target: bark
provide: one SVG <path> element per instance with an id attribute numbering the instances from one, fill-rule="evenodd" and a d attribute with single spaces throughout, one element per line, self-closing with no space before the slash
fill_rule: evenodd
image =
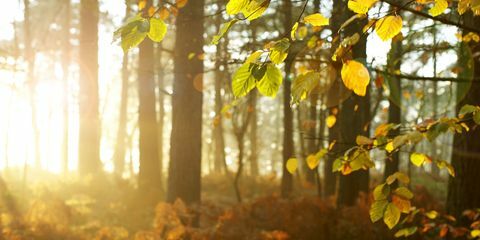
<path id="1" fill-rule="evenodd" d="M 78 148 L 79 158 L 79 170 L 81 175 L 94 174 L 101 171 L 100 152 L 100 131 L 99 108 L 98 77 L 98 35 L 99 5 L 98 0 L 81 0 L 80 5 L 80 25 L 79 48 L 79 70 L 80 74 L 79 103 L 79 144 Z"/>
<path id="2" fill-rule="evenodd" d="M 139 46 L 138 88 L 139 104 L 138 112 L 139 136 L 139 152 L 140 156 L 139 179 L 138 178 L 139 189 L 142 194 L 147 194 L 154 199 L 158 199 L 161 187 L 160 168 L 158 158 L 158 137 L 156 109 L 156 104 L 154 66 L 154 50 L 153 43 L 150 39 L 146 38 Z M 152 4 L 153 0 L 148 0 L 143 12 L 144 16 L 148 16 L 148 10 Z"/>
<path id="3" fill-rule="evenodd" d="M 117 136 L 113 160 L 114 162 L 114 171 L 116 176 L 121 177 L 125 169 L 125 161 L 127 138 L 127 131 L 126 127 L 127 123 L 128 94 L 129 84 L 129 57 L 128 52 L 124 52 L 122 62 L 122 71 L 121 69 L 122 76 L 121 93 L 121 97 L 119 111 L 119 120 L 117 132 Z M 129 17 L 130 13 L 130 6 L 126 0 L 125 19 Z"/>
<path id="4" fill-rule="evenodd" d="M 340 127 L 339 140 L 340 143 L 352 143 L 339 145 L 341 154 L 350 147 L 353 146 L 358 135 L 368 135 L 369 131 L 370 111 L 370 98 L 369 89 L 367 89 L 367 94 L 363 97 L 358 96 L 353 93 L 349 98 L 342 103 L 340 111 L 337 117 L 337 123 Z M 360 170 L 347 175 L 339 175 L 339 185 L 337 203 L 338 206 L 351 206 L 355 204 L 361 192 L 368 193 L 369 176 L 369 172 L 364 170 Z M 361 38 L 357 44 L 352 49 L 352 55 L 353 59 L 362 60 L 366 60 L 366 38 Z M 345 36 L 350 36 L 357 32 L 361 33 L 362 29 L 365 24 L 365 21 L 358 21 L 345 28 Z M 345 2 L 342 2 L 342 8 L 347 9 Z M 352 13 L 347 10 L 347 17 L 350 17 Z"/>
<path id="5" fill-rule="evenodd" d="M 456 171 L 456 176 L 449 179 L 447 202 L 447 211 L 454 216 L 460 219 L 462 212 L 467 209 L 480 208 L 480 191 L 478 191 L 478 185 L 479 179 L 478 174 L 480 171 L 480 140 L 480 127 L 472 127 L 468 132 L 455 135 L 452 154 L 452 165 Z M 457 112 L 464 104 L 480 105 L 480 99 L 477 94 L 480 92 L 480 82 L 473 81 L 467 94 L 457 105 Z M 480 60 L 478 56 L 480 44 L 473 41 L 469 43 L 474 57 L 474 78 L 480 77 Z M 475 26 L 480 26 L 480 20 L 478 17 L 474 18 L 470 12 L 464 18 L 465 22 Z M 460 66 L 467 64 L 468 58 L 460 57 Z M 472 126 L 472 122 L 468 124 Z"/>
<path id="6" fill-rule="evenodd" d="M 172 102 L 172 124 L 170 158 L 167 201 L 172 202 L 179 198 L 188 204 L 196 203 L 200 203 L 201 175 L 202 111 L 202 93 L 194 87 L 194 81 L 201 81 L 203 70 L 203 59 L 196 57 L 189 61 L 188 55 L 194 52 L 197 56 L 203 53 L 203 45 L 204 41 L 203 36 L 204 31 L 203 20 L 204 0 L 195 0 L 188 3 L 185 7 L 181 9 L 176 20 L 177 34 L 176 33 L 174 64 L 174 78 Z"/>

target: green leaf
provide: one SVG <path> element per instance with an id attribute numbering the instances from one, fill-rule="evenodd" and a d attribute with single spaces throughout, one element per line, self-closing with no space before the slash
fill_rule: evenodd
<path id="1" fill-rule="evenodd" d="M 249 1 L 250 0 L 230 0 L 227 5 L 226 8 L 226 10 L 227 14 L 232 15 L 236 14 L 242 11 L 247 5 Z"/>
<path id="2" fill-rule="evenodd" d="M 479 125 L 480 125 L 480 112 L 478 111 L 476 111 L 473 115 L 473 119 L 476 124 Z"/>
<path id="3" fill-rule="evenodd" d="M 266 67 L 266 71 L 264 75 L 261 79 L 261 80 L 257 82 L 256 86 L 260 93 L 264 95 L 264 96 L 275 97 L 281 85 L 283 80 L 281 72 L 277 67 L 272 64 L 268 64 Z"/>
<path id="4" fill-rule="evenodd" d="M 373 204 L 372 204 L 369 212 L 370 218 L 372 222 L 376 222 L 382 218 L 384 214 L 388 202 L 385 198 L 384 200 L 374 201 Z"/>
<path id="5" fill-rule="evenodd" d="M 335 159 L 332 165 L 332 172 L 335 172 L 340 170 L 340 169 L 343 165 L 343 163 L 342 158 L 339 158 Z"/>
<path id="6" fill-rule="evenodd" d="M 124 36 L 123 36 L 121 40 L 121 44 L 122 48 L 125 52 L 139 45 L 146 37 L 147 36 L 147 32 L 140 32 L 136 26 L 133 30 Z"/>
<path id="7" fill-rule="evenodd" d="M 478 111 L 480 110 L 475 106 L 471 105 L 466 104 L 468 105 L 464 105 L 460 110 L 459 113 L 460 115 L 464 115 Z"/>
<path id="8" fill-rule="evenodd" d="M 293 81 L 292 86 L 292 94 L 292 101 L 293 103 L 297 103 L 305 99 L 310 94 L 313 89 L 318 86 L 321 76 L 321 74 L 317 72 L 311 71 L 305 73 L 300 75 Z"/>
<path id="9" fill-rule="evenodd" d="M 254 63 L 260 58 L 263 53 L 263 52 L 264 51 L 258 50 L 253 53 L 246 59 L 245 63 Z"/>
<path id="10" fill-rule="evenodd" d="M 151 18 L 150 21 L 150 28 L 148 34 L 148 36 L 152 41 L 157 42 L 161 42 L 164 38 L 167 31 L 167 25 L 161 19 Z"/>
<path id="11" fill-rule="evenodd" d="M 287 38 L 283 38 L 282 40 L 277 41 L 274 45 L 270 50 L 270 58 L 273 63 L 278 64 L 282 63 L 287 57 L 288 55 L 288 50 L 290 46 L 290 43 L 288 39 Z"/>
<path id="12" fill-rule="evenodd" d="M 386 184 L 382 184 L 375 187 L 373 194 L 374 200 L 379 201 L 379 200 L 383 200 L 387 199 L 387 198 L 390 193 L 390 186 L 389 186 Z"/>
<path id="13" fill-rule="evenodd" d="M 413 197 L 413 193 L 408 189 L 404 187 L 400 187 L 394 190 L 394 194 L 395 194 L 403 198 L 408 199 L 412 199 Z"/>
<path id="14" fill-rule="evenodd" d="M 387 228 L 391 229 L 397 225 L 400 219 L 401 213 L 399 209 L 392 203 L 389 203 L 386 208 L 384 215 L 384 223 L 389 227 Z"/>
<path id="15" fill-rule="evenodd" d="M 236 22 L 238 22 L 238 19 L 234 19 L 224 24 L 223 25 L 218 34 L 213 37 L 211 44 L 213 44 L 215 45 L 219 43 L 220 39 L 222 39 L 225 35 Z"/>
<path id="16" fill-rule="evenodd" d="M 419 227 L 414 226 L 414 227 L 405 228 L 401 229 L 400 230 L 396 232 L 394 236 L 398 238 L 403 237 L 407 237 L 412 235 L 417 232 L 418 228 Z"/>
<path id="17" fill-rule="evenodd" d="M 254 76 L 252 74 L 252 69 L 256 64 L 251 63 L 247 63 L 245 64 L 244 64 L 234 73 L 232 81 L 232 89 L 234 96 L 239 97 L 245 96 L 246 95 L 253 89 L 254 89 L 256 84 Z"/>

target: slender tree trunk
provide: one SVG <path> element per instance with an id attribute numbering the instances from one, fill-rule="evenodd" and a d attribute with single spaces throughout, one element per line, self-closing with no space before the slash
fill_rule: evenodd
<path id="1" fill-rule="evenodd" d="M 40 145 L 39 140 L 40 134 L 37 122 L 36 96 L 36 91 L 37 81 L 34 75 L 35 67 L 35 54 L 33 50 L 32 45 L 33 40 L 31 34 L 30 7 L 30 0 L 24 0 L 24 36 L 25 54 L 25 58 L 27 62 L 27 68 L 26 73 L 27 77 L 27 81 L 29 84 L 30 97 L 31 113 L 31 121 L 34 139 L 34 149 L 35 167 L 40 169 L 41 165 L 41 156 Z"/>
<path id="2" fill-rule="evenodd" d="M 79 56 L 80 78 L 79 101 L 79 144 L 78 148 L 79 158 L 79 170 L 81 175 L 99 173 L 102 167 L 100 159 L 100 131 L 99 108 L 98 77 L 98 33 L 99 11 L 99 5 L 98 0 L 81 0 L 80 5 L 80 27 Z"/>
<path id="3" fill-rule="evenodd" d="M 480 191 L 478 191 L 478 185 L 479 179 L 478 175 L 480 171 L 480 127 L 471 127 L 469 132 L 455 135 L 452 154 L 452 164 L 456 173 L 456 177 L 450 177 L 448 188 L 447 205 L 447 211 L 454 216 L 460 219 L 464 210 L 469 209 L 480 208 Z M 480 82 L 473 81 L 467 94 L 459 103 L 457 107 L 457 112 L 464 104 L 480 105 L 480 99 L 478 95 L 480 92 Z M 471 40 L 470 47 L 472 51 L 473 59 L 474 78 L 480 78 L 480 60 L 478 56 L 480 45 Z M 472 26 L 480 26 L 480 19 L 477 17 L 474 18 L 470 11 L 464 18 L 465 22 L 472 24 Z M 462 55 L 459 56 L 460 66 L 466 66 L 470 60 Z M 464 88 L 458 84 L 457 88 Z"/>
<path id="4" fill-rule="evenodd" d="M 70 0 L 64 0 L 65 7 L 65 11 L 63 19 L 63 31 L 62 48 L 63 46 L 62 55 L 62 59 L 63 99 L 63 114 L 64 118 L 63 129 L 62 154 L 63 158 L 62 165 L 63 174 L 68 172 L 68 165 L 69 161 L 68 157 L 69 153 L 69 97 L 70 93 L 69 88 L 69 70 L 71 59 L 70 29 L 71 25 L 71 4 Z"/>
<path id="5" fill-rule="evenodd" d="M 195 0 L 188 3 L 185 7 L 180 10 L 176 20 L 177 31 L 175 45 L 174 68 L 174 78 L 172 102 L 172 124 L 170 157 L 167 200 L 172 202 L 179 198 L 188 204 L 196 203 L 200 203 L 201 177 L 201 154 L 202 132 L 202 93 L 194 87 L 194 81 L 202 81 L 203 75 L 203 60 L 199 57 L 203 52 L 203 47 L 204 41 L 203 37 L 204 29 L 203 23 L 204 15 L 204 0 Z M 190 60 L 188 56 L 192 53 L 196 53 L 195 57 Z"/>
<path id="6" fill-rule="evenodd" d="M 340 132 L 338 142 L 343 143 L 340 147 L 342 153 L 350 147 L 355 144 L 356 137 L 359 135 L 368 135 L 369 131 L 370 111 L 370 98 L 369 89 L 367 89 L 367 94 L 363 97 L 358 96 L 353 93 L 349 98 L 342 103 L 340 111 L 337 117 L 337 124 L 339 124 Z M 355 204 L 360 192 L 368 193 L 369 187 L 369 174 L 368 170 L 359 170 L 347 175 L 339 175 L 339 185 L 337 202 L 338 206 L 351 206 Z M 362 60 L 366 60 L 366 38 L 361 38 L 357 44 L 352 49 L 352 55 L 353 59 Z M 358 21 L 346 27 L 345 32 L 346 36 L 350 36 L 357 32 L 361 32 L 365 22 L 363 21 Z M 347 9 L 346 2 L 342 2 L 342 8 L 346 10 Z M 352 13 L 348 12 L 348 17 L 350 17 Z M 345 144 L 351 143 L 350 146 Z"/>
<path id="7" fill-rule="evenodd" d="M 119 111 L 119 120 L 114 154 L 113 158 L 114 164 L 114 172 L 117 177 L 121 177 L 125 169 L 125 160 L 127 140 L 127 131 L 126 127 L 127 123 L 128 98 L 129 86 L 129 57 L 128 52 L 124 52 L 122 60 L 122 71 L 121 69 L 122 76 L 121 93 L 121 97 Z M 128 1 L 125 1 L 126 6 L 125 15 L 125 20 L 129 17 L 131 9 Z"/>
<path id="8" fill-rule="evenodd" d="M 164 131 L 164 127 L 165 105 L 164 107 L 165 98 L 164 85 L 165 87 L 164 78 L 164 71 L 163 73 L 164 68 L 161 61 L 162 59 L 162 54 L 161 43 L 158 43 L 156 49 L 156 55 L 157 61 L 155 61 L 156 65 L 155 69 L 157 70 L 157 86 L 159 95 L 157 99 L 158 99 L 158 109 L 157 132 L 157 136 L 158 140 L 157 144 L 158 148 L 158 159 L 159 171 L 161 178 L 162 183 L 161 186 L 161 191 L 164 192 L 163 185 L 163 153 L 164 149 L 163 144 L 164 144 L 163 137 Z"/>
<path id="9" fill-rule="evenodd" d="M 285 198 L 289 197 L 292 193 L 293 189 L 293 178 L 291 174 L 287 171 L 286 166 L 288 159 L 294 157 L 293 126 L 293 113 L 292 109 L 290 105 L 291 93 L 291 83 L 290 79 L 291 69 L 293 63 L 293 59 L 290 55 L 285 62 L 285 70 L 283 96 L 283 122 L 284 128 L 283 141 L 282 160 L 283 158 L 282 169 L 281 192 L 281 197 Z M 289 29 L 292 24 L 292 4 L 291 0 L 283 0 L 283 7 L 285 15 L 284 20 L 284 25 L 286 29 Z"/>
<path id="10" fill-rule="evenodd" d="M 160 171 L 158 156 L 158 133 L 157 126 L 156 105 L 154 63 L 154 49 L 153 42 L 147 38 L 139 45 L 139 66 L 138 75 L 139 115 L 139 147 L 140 159 L 139 178 L 138 182 L 140 191 L 144 194 L 148 194 L 156 200 L 158 200 L 161 187 L 161 182 Z M 148 16 L 148 10 L 154 1 L 148 0 L 143 12 L 144 17 Z"/>
<path id="11" fill-rule="evenodd" d="M 389 82 L 390 88 L 390 94 L 388 114 L 388 119 L 389 123 L 397 124 L 401 124 L 401 97 L 402 99 L 401 78 L 393 77 Z M 393 73 L 400 70 L 402 62 L 401 60 L 402 56 L 402 41 L 392 41 L 391 45 L 391 49 L 388 56 L 388 71 Z M 391 158 L 386 159 L 384 173 L 384 180 L 389 176 L 399 171 L 399 151 L 392 153 Z M 394 129 L 389 132 L 394 135 L 399 135 L 399 129 Z"/>
<path id="12" fill-rule="evenodd" d="M 250 174 L 253 176 L 257 176 L 259 173 L 258 159 L 257 138 L 257 107 L 256 109 L 257 101 L 257 93 L 258 92 L 254 91 L 250 93 L 249 100 L 249 109 L 248 109 L 250 116 L 250 122 L 249 126 L 250 130 L 249 134 L 250 142 L 250 150 L 251 152 L 249 158 L 250 170 Z"/>

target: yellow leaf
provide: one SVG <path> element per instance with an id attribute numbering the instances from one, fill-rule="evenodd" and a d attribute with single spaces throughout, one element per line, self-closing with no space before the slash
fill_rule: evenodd
<path id="1" fill-rule="evenodd" d="M 176 3 L 177 8 L 181 8 L 185 7 L 185 6 L 188 2 L 188 0 L 177 0 Z"/>
<path id="2" fill-rule="evenodd" d="M 296 158 L 291 158 L 289 159 L 288 159 L 286 164 L 286 168 L 289 173 L 294 174 L 298 167 L 298 162 Z"/>
<path id="3" fill-rule="evenodd" d="M 480 230 L 476 229 L 474 230 L 472 230 L 470 234 L 473 238 L 480 237 Z"/>
<path id="4" fill-rule="evenodd" d="M 138 4 L 138 8 L 140 12 L 142 10 L 146 7 L 147 1 L 145 0 L 139 0 Z"/>
<path id="5" fill-rule="evenodd" d="M 354 12 L 360 14 L 366 14 L 373 4 L 377 2 L 377 0 L 349 0 L 348 3 L 348 8 Z"/>
<path id="6" fill-rule="evenodd" d="M 426 158 L 427 157 L 423 154 L 417 153 L 412 153 L 410 157 L 411 162 L 418 167 L 420 167 L 425 162 Z"/>
<path id="7" fill-rule="evenodd" d="M 297 21 L 292 28 L 291 31 L 291 38 L 292 40 L 296 40 L 296 33 L 299 26 L 299 24 Z"/>
<path id="8" fill-rule="evenodd" d="M 226 7 L 226 11 L 229 15 L 233 15 L 238 13 L 244 9 L 247 5 L 249 1 L 250 0 L 230 0 L 227 5 Z"/>
<path id="9" fill-rule="evenodd" d="M 368 71 L 366 67 L 361 63 L 353 60 L 349 60 L 343 64 L 341 72 L 342 79 L 344 83 L 347 88 L 354 91 L 356 95 L 362 96 L 366 96 L 366 91 L 370 81 L 370 76 Z"/>
<path id="10" fill-rule="evenodd" d="M 390 153 L 395 149 L 393 145 L 393 142 L 389 142 L 385 147 L 385 150 L 389 153 Z"/>
<path id="11" fill-rule="evenodd" d="M 331 115 L 327 117 L 326 122 L 328 128 L 332 128 L 335 125 L 336 121 L 336 117 L 333 115 Z"/>
<path id="12" fill-rule="evenodd" d="M 460 16 L 461 15 L 462 15 L 467 11 L 470 4 L 471 0 L 459 0 L 457 10 Z"/>
<path id="13" fill-rule="evenodd" d="M 430 211 L 424 214 L 427 216 L 427 217 L 433 220 L 433 219 L 437 218 L 438 214 L 438 212 L 433 210 L 431 211 Z"/>
<path id="14" fill-rule="evenodd" d="M 165 20 L 169 17 L 170 13 L 167 8 L 163 7 L 162 8 L 159 13 L 159 15 L 160 19 Z"/>
<path id="15" fill-rule="evenodd" d="M 320 159 L 315 156 L 314 154 L 311 154 L 307 157 L 306 161 L 309 168 L 313 170 L 314 169 L 318 166 L 319 162 Z"/>
<path id="16" fill-rule="evenodd" d="M 387 207 L 384 214 L 384 221 L 387 226 L 391 229 L 396 225 L 397 225 L 400 219 L 401 213 L 399 209 L 392 203 L 388 203 Z"/>
<path id="17" fill-rule="evenodd" d="M 375 25 L 375 30 L 378 36 L 384 41 L 390 40 L 391 39 L 395 36 L 401 31 L 403 22 L 401 17 L 399 16 L 388 16 L 379 20 Z"/>
<path id="18" fill-rule="evenodd" d="M 373 144 L 373 140 L 367 137 L 360 135 L 359 134 L 356 138 L 356 144 L 359 145 L 368 145 Z"/>
<path id="19" fill-rule="evenodd" d="M 308 23 L 314 26 L 324 26 L 329 24 L 329 19 L 318 13 L 317 13 L 305 17 L 304 19 L 305 23 Z"/>
<path id="20" fill-rule="evenodd" d="M 439 15 L 443 13 L 448 7 L 448 2 L 445 0 L 435 0 L 435 3 L 433 7 L 429 10 L 429 14 L 434 17 Z"/>

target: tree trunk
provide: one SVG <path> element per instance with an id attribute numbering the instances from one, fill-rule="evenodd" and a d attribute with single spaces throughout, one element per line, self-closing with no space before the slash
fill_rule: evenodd
<path id="1" fill-rule="evenodd" d="M 447 205 L 447 211 L 454 216 L 459 218 L 464 210 L 469 209 L 480 208 L 480 191 L 478 191 L 478 174 L 480 171 L 480 128 L 478 127 L 471 127 L 469 132 L 455 135 L 452 154 L 452 164 L 456 173 L 456 177 L 450 177 L 448 188 Z M 480 99 L 478 95 L 480 92 L 480 82 L 474 80 L 471 84 L 469 91 L 463 100 L 457 105 L 457 111 L 465 104 L 480 105 Z M 477 79 L 480 77 L 480 60 L 478 56 L 480 44 L 471 40 L 470 45 L 474 59 L 474 78 Z M 480 26 L 480 19 L 477 17 L 474 18 L 470 12 L 464 17 L 465 21 L 473 26 Z M 464 61 L 458 65 L 463 66 L 470 60 L 460 56 L 459 61 Z"/>
<path id="2" fill-rule="evenodd" d="M 392 79 L 390 79 L 389 84 L 390 96 L 389 100 L 388 119 L 389 123 L 397 124 L 401 124 L 401 97 L 402 99 L 401 79 L 397 77 L 391 76 L 387 76 Z M 401 60 L 402 56 L 402 41 L 392 41 L 391 45 L 391 49 L 389 53 L 387 63 L 388 71 L 392 73 L 400 70 L 402 62 Z M 390 158 L 386 159 L 384 171 L 384 180 L 389 176 L 399 171 L 399 152 L 397 151 L 392 154 Z M 399 129 L 394 129 L 389 132 L 394 136 L 399 135 Z M 395 182 L 393 187 L 396 187 L 397 182 Z"/>
<path id="3" fill-rule="evenodd" d="M 129 57 L 128 52 L 124 52 L 122 62 L 122 71 L 121 98 L 119 112 L 119 120 L 117 132 L 117 136 L 114 154 L 113 160 L 114 162 L 114 172 L 116 176 L 121 177 L 125 169 L 125 159 L 127 139 L 127 131 L 126 127 L 127 123 L 128 96 L 129 82 Z M 125 19 L 129 18 L 130 12 L 130 6 L 128 2 L 129 1 L 125 1 L 126 6 L 125 15 Z"/>
<path id="4" fill-rule="evenodd" d="M 139 127 L 139 151 L 140 157 L 139 178 L 138 182 L 140 190 L 142 194 L 147 194 L 155 200 L 158 200 L 160 192 L 161 186 L 160 170 L 158 158 L 158 137 L 156 109 L 156 105 L 154 65 L 154 52 L 153 41 L 147 38 L 139 45 L 139 66 L 138 75 L 139 117 L 138 121 Z M 148 16 L 148 10 L 152 5 L 152 0 L 148 0 L 142 14 L 146 17 Z"/>
<path id="5" fill-rule="evenodd" d="M 369 131 L 370 111 L 370 98 L 369 89 L 367 89 L 367 94 L 363 97 L 358 96 L 353 93 L 348 99 L 343 102 L 337 119 L 337 124 L 339 124 L 340 132 L 338 141 L 341 143 L 348 143 L 349 145 L 342 144 L 340 147 L 342 153 L 350 147 L 355 145 L 356 137 L 359 135 L 368 135 Z M 337 206 L 351 206 L 355 204 L 360 192 L 368 193 L 369 175 L 368 170 L 360 170 L 347 175 L 339 175 L 339 191 L 337 201 Z M 366 38 L 360 38 L 359 42 L 352 48 L 352 55 L 353 59 L 362 60 L 366 60 Z M 346 27 L 345 32 L 346 36 L 350 36 L 357 32 L 361 32 L 364 25 L 365 25 L 365 21 L 358 21 Z M 347 9 L 346 3 L 342 2 L 342 8 Z M 347 17 L 349 17 L 353 14 L 347 10 L 348 14 Z"/>
<path id="6" fill-rule="evenodd" d="M 100 132 L 99 107 L 98 78 L 98 32 L 99 10 L 98 0 L 81 0 L 80 5 L 80 24 L 79 59 L 80 77 L 79 100 L 79 144 L 78 148 L 79 158 L 79 170 L 81 175 L 92 174 L 100 172 L 102 166 L 100 160 Z"/>
<path id="7" fill-rule="evenodd" d="M 249 158 L 250 170 L 250 174 L 253 176 L 257 176 L 259 173 L 258 159 L 257 132 L 257 107 L 256 109 L 257 101 L 257 93 L 258 92 L 254 91 L 250 93 L 249 100 L 249 109 L 246 111 L 249 111 L 250 117 L 250 130 L 249 134 L 250 142 L 250 154 Z"/>
<path id="8" fill-rule="evenodd" d="M 30 7 L 30 0 L 24 0 L 24 34 L 25 58 L 27 62 L 27 68 L 26 73 L 27 77 L 27 81 L 29 84 L 30 97 L 31 117 L 31 121 L 34 139 L 34 149 L 35 159 L 34 163 L 36 168 L 41 168 L 41 156 L 40 145 L 39 140 L 40 134 L 37 122 L 36 96 L 36 91 L 37 81 L 34 75 L 35 67 L 35 54 L 33 50 L 32 45 L 33 40 L 31 34 Z"/>
<path id="9" fill-rule="evenodd" d="M 68 165 L 69 161 L 68 157 L 69 149 L 69 89 L 69 71 L 71 55 L 70 32 L 71 22 L 71 4 L 70 0 L 64 0 L 65 7 L 65 11 L 63 19 L 63 24 L 62 55 L 62 60 L 63 98 L 63 113 L 64 117 L 63 130 L 62 153 L 62 169 L 63 173 L 68 173 Z"/>
<path id="10" fill-rule="evenodd" d="M 164 85 L 165 87 L 164 78 L 164 71 L 163 73 L 164 68 L 162 65 L 162 54 L 161 43 L 156 45 L 156 57 L 157 61 L 155 61 L 156 65 L 155 67 L 156 71 L 157 79 L 157 86 L 159 95 L 158 98 L 158 110 L 157 131 L 157 135 L 158 143 L 157 141 L 158 151 L 158 161 L 161 184 L 161 191 L 164 192 L 163 179 L 163 153 L 164 149 L 163 143 L 164 145 L 163 137 L 164 131 L 164 127 L 165 105 L 164 107 L 165 98 Z"/>
<path id="11" fill-rule="evenodd" d="M 176 20 L 177 31 L 175 45 L 174 68 L 174 78 L 172 102 L 172 124 L 170 158 L 167 201 L 172 202 L 179 198 L 188 204 L 200 202 L 201 176 L 202 111 L 202 93 L 194 87 L 194 82 L 201 82 L 203 75 L 203 61 L 201 57 L 204 41 L 203 37 L 204 29 L 203 23 L 204 15 L 204 0 L 195 0 L 188 3 L 185 7 L 181 9 Z M 192 53 L 196 53 L 195 57 L 190 60 L 188 56 Z"/>

